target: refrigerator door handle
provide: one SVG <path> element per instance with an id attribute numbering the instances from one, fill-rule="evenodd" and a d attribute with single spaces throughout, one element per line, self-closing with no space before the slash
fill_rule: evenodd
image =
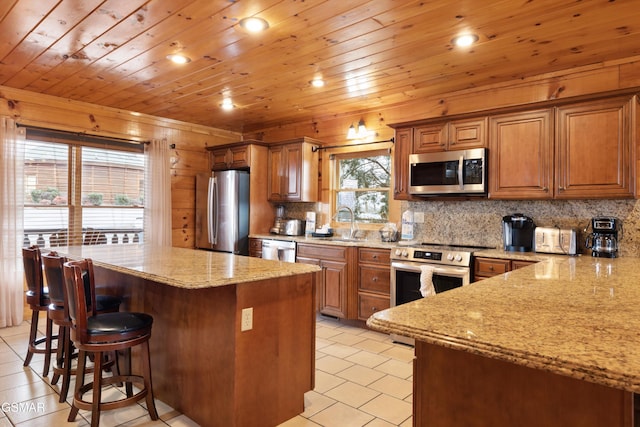
<path id="1" fill-rule="evenodd" d="M 218 222 L 217 218 L 218 214 L 218 198 L 217 177 L 209 177 L 208 200 L 208 213 L 207 217 L 208 225 L 208 235 L 209 243 L 216 245 L 217 243 Z"/>

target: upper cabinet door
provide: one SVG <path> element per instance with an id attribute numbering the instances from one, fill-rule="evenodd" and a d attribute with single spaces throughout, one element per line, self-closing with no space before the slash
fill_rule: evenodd
<path id="1" fill-rule="evenodd" d="M 228 148 L 222 148 L 216 149 L 210 152 L 211 165 L 211 169 L 215 171 L 228 169 Z"/>
<path id="2" fill-rule="evenodd" d="M 436 152 L 445 151 L 447 146 L 447 123 L 443 122 L 414 128 L 412 153 L 418 154 L 419 153 Z"/>
<path id="3" fill-rule="evenodd" d="M 552 109 L 534 111 L 493 116 L 489 118 L 490 127 L 489 136 L 489 198 L 496 199 L 546 199 L 554 196 L 551 188 L 553 180 L 553 152 L 552 148 L 553 136 Z"/>
<path id="4" fill-rule="evenodd" d="M 557 108 L 556 156 L 557 160 L 556 175 L 557 179 L 556 198 L 563 199 L 590 198 L 633 198 L 635 186 L 633 175 L 633 119 L 636 108 L 635 98 L 624 97 L 564 106 Z"/>
<path id="5" fill-rule="evenodd" d="M 487 146 L 487 117 L 484 117 L 470 120 L 468 119 L 451 121 L 448 125 L 448 150 L 463 150 L 477 148 L 483 148 Z"/>
<path id="6" fill-rule="evenodd" d="M 268 201 L 316 202 L 318 197 L 318 167 L 319 157 L 317 151 L 312 150 L 319 145 L 309 138 L 301 138 L 294 142 L 274 145 L 269 148 L 269 168 Z M 314 142 L 305 142 L 309 140 Z"/>
<path id="7" fill-rule="evenodd" d="M 410 200 L 414 198 L 408 193 L 409 183 L 409 158 L 412 148 L 412 128 L 405 128 L 395 130 L 395 140 L 393 148 L 394 182 L 394 199 L 399 200 Z"/>
<path id="8" fill-rule="evenodd" d="M 292 144 L 283 146 L 285 160 L 284 167 L 287 169 L 284 177 L 285 183 L 283 190 L 283 195 L 285 199 L 295 201 L 302 199 L 302 189 L 301 187 L 303 175 L 305 171 L 303 167 L 303 161 L 302 144 Z"/>
<path id="9" fill-rule="evenodd" d="M 280 201 L 284 199 L 283 195 L 284 177 L 283 179 L 284 169 L 283 149 L 280 145 L 276 147 L 270 147 L 268 154 L 269 179 L 268 184 L 268 200 L 273 201 Z"/>

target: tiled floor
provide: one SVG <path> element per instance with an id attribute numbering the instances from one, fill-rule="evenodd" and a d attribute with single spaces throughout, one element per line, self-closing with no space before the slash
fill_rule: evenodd
<path id="1" fill-rule="evenodd" d="M 387 426 L 410 426 L 412 403 L 412 368 L 413 348 L 399 344 L 395 344 L 385 335 L 359 328 L 345 325 L 332 319 L 318 317 L 317 325 L 316 366 L 316 388 L 305 395 L 305 412 L 284 423 L 279 427 L 356 426 L 378 427 Z M 17 426 L 25 427 L 72 426 L 86 426 L 90 420 L 90 413 L 82 410 L 74 423 L 66 423 L 69 410 L 69 403 L 58 404 L 57 386 L 50 386 L 51 372 L 47 378 L 42 379 L 43 355 L 35 355 L 29 368 L 22 367 L 29 331 L 29 322 L 23 322 L 21 326 L 0 329 L 0 427 Z M 152 423 L 144 406 L 137 405 L 127 408 L 104 412 L 101 417 L 101 426 L 197 426 L 194 422 L 158 400 L 157 407 L 161 419 Z M 114 387 L 109 393 L 120 393 Z"/>

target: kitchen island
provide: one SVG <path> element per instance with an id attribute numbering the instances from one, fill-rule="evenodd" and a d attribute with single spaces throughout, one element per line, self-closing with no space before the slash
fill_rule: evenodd
<path id="1" fill-rule="evenodd" d="M 204 426 L 274 426 L 304 411 L 304 393 L 313 389 L 315 369 L 315 283 L 318 267 L 300 264 L 285 263 L 216 252 L 141 245 L 99 245 L 58 248 L 59 252 L 73 258 L 91 258 L 94 262 L 96 285 L 103 292 L 121 296 L 123 300 L 122 310 L 145 312 L 153 316 L 154 322 L 150 344 L 154 394 L 157 398 Z M 243 311 L 252 320 L 243 323 Z"/>
<path id="2" fill-rule="evenodd" d="M 375 330 L 412 337 L 416 340 L 414 368 L 414 425 L 445 426 L 632 426 L 634 393 L 640 392 L 640 258 L 605 259 L 581 256 L 577 257 L 553 257 L 533 265 L 447 292 L 375 313 L 366 323 Z"/>

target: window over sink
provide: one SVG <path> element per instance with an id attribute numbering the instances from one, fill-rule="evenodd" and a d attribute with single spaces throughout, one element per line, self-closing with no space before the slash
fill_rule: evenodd
<path id="1" fill-rule="evenodd" d="M 352 211 L 355 223 L 364 224 L 377 224 L 389 222 L 389 210 L 391 179 L 391 157 L 387 149 L 380 150 L 350 153 L 333 154 L 330 158 L 333 175 L 331 186 L 331 204 L 332 216 L 337 223 L 349 223 L 351 219 L 349 209 L 338 209 L 346 206 Z"/>

